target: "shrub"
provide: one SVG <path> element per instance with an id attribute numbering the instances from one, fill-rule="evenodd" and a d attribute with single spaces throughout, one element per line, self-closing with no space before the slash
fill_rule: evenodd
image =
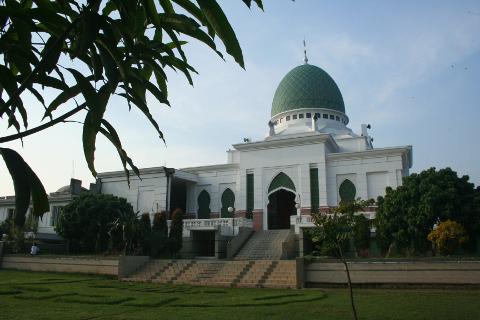
<path id="1" fill-rule="evenodd" d="M 69 241 L 72 251 L 89 252 L 106 252 L 110 243 L 111 249 L 120 250 L 125 247 L 125 236 L 130 236 L 130 232 L 129 228 L 113 228 L 114 224 L 121 225 L 123 220 L 132 220 L 131 217 L 135 216 L 132 206 L 123 198 L 119 198 L 112 195 L 102 194 L 83 194 L 64 207 L 59 216 L 55 230 L 60 236 Z"/>
<path id="2" fill-rule="evenodd" d="M 431 226 L 439 219 L 444 221 L 448 219 L 456 221 L 462 225 L 469 236 L 472 240 L 480 229 L 480 190 L 474 188 L 474 184 L 470 182 L 468 176 L 458 177 L 457 173 L 449 168 L 438 170 L 431 168 L 420 173 L 403 178 L 403 184 L 394 190 L 387 186 L 385 197 L 378 198 L 378 207 L 376 217 L 376 232 L 379 245 L 383 251 L 392 252 L 394 248 L 398 253 L 409 254 L 421 254 L 427 252 L 431 247 L 427 237 L 431 230 Z M 472 252 L 475 246 L 471 245 L 467 249 Z"/>
<path id="3" fill-rule="evenodd" d="M 149 254 L 152 256 L 158 256 L 163 254 L 167 250 L 168 234 L 167 215 L 166 211 L 164 211 L 155 213 L 153 221 L 153 225 L 149 236 L 148 241 L 150 248 Z"/>
<path id="4" fill-rule="evenodd" d="M 353 236 L 354 245 L 359 255 L 368 255 L 368 251 L 370 243 L 370 224 L 368 219 L 363 215 L 357 215 L 354 217 Z"/>
<path id="5" fill-rule="evenodd" d="M 10 219 L 8 219 L 0 223 L 0 239 L 2 238 L 4 234 L 8 237 L 7 238 L 11 236 L 12 220 Z"/>
<path id="6" fill-rule="evenodd" d="M 141 249 L 141 251 L 145 254 L 149 254 L 150 252 L 150 243 L 149 243 L 151 232 L 151 222 L 149 213 L 145 213 L 141 215 L 139 224 L 138 241 L 140 245 Z"/>
<path id="7" fill-rule="evenodd" d="M 450 220 L 445 220 L 447 221 L 440 222 L 436 228 L 430 232 L 427 238 L 432 244 L 434 250 L 444 255 L 454 254 L 463 246 L 468 242 L 468 237 L 465 230 L 462 225 L 454 221 Z"/>
<path id="8" fill-rule="evenodd" d="M 159 212 L 155 213 L 153 222 L 152 231 L 160 232 L 166 236 L 168 235 L 167 212 L 165 211 L 161 211 L 163 212 Z"/>
<path id="9" fill-rule="evenodd" d="M 178 208 L 173 211 L 169 237 L 169 249 L 170 253 L 174 255 L 178 253 L 182 249 L 183 233 L 183 213 L 182 209 Z"/>

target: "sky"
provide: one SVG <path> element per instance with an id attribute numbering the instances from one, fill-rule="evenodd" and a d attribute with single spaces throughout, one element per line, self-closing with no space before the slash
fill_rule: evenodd
<path id="1" fill-rule="evenodd" d="M 432 166 L 438 168 L 450 167 L 461 175 L 468 175 L 475 185 L 480 185 L 480 133 L 480 1 L 384 1 L 264 0 L 265 12 L 252 5 L 251 11 L 239 0 L 219 0 L 236 33 L 243 51 L 246 69 L 241 69 L 229 55 L 224 61 L 208 48 L 190 39 L 185 49 L 190 62 L 198 71 L 192 88 L 181 74 L 168 71 L 170 108 L 148 97 L 150 109 L 165 135 L 166 145 L 162 142 L 144 116 L 135 110 L 129 111 L 125 101 L 112 99 L 107 108 L 106 118 L 115 125 L 125 148 L 138 167 L 170 166 L 175 168 L 226 163 L 226 151 L 245 137 L 260 141 L 267 135 L 272 100 L 276 87 L 287 72 L 303 62 L 303 39 L 306 39 L 309 63 L 320 67 L 330 74 L 341 90 L 350 122 L 349 127 L 358 133 L 362 123 L 371 124 L 375 147 L 413 145 L 413 166 L 410 172 L 419 172 Z M 49 193 L 69 183 L 71 177 L 82 179 L 84 187 L 94 180 L 84 160 L 81 138 L 81 123 L 64 123 L 26 138 L 23 147 L 19 141 L 1 145 L 17 150 L 39 176 Z M 98 136 L 95 163 L 98 172 L 121 170 L 122 166 L 114 148 Z M 5 166 L 0 161 L 0 195 L 14 195 L 13 184 Z M 27 97 L 32 127 L 41 123 L 42 107 L 32 97 Z M 0 136 L 14 134 L 4 119 L 0 119 Z M 83 121 L 84 113 L 72 120 Z M 69 106 L 65 105 L 58 114 L 65 112 Z M 225 52 L 220 42 L 218 47 Z"/>

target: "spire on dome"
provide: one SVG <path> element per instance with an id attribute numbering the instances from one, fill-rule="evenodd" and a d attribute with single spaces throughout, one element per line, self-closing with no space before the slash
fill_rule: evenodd
<path id="1" fill-rule="evenodd" d="M 306 46 L 306 41 L 304 38 L 303 42 L 304 48 L 304 63 L 307 64 L 308 64 L 308 60 Z"/>

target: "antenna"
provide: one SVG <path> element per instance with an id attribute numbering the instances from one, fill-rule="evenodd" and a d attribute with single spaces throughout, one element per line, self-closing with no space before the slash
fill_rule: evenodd
<path id="1" fill-rule="evenodd" d="M 303 41 L 304 51 L 304 63 L 307 64 L 308 64 L 308 59 L 307 55 L 306 42 L 305 37 Z"/>

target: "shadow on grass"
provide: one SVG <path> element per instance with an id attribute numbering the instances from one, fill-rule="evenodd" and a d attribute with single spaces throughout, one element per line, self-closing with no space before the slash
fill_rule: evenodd
<path id="1" fill-rule="evenodd" d="M 218 307 L 222 308 L 227 307 L 252 307 L 271 306 L 275 306 L 291 304 L 298 303 L 318 301 L 327 297 L 324 293 L 323 295 L 315 297 L 302 299 L 289 300 L 285 300 L 274 302 L 255 303 L 251 303 L 245 302 L 247 303 L 223 304 L 219 305 L 205 304 L 176 304 L 170 305 L 170 307 L 189 308 L 214 308 Z M 276 299 L 274 298 L 270 298 L 271 300 Z"/>
<path id="2" fill-rule="evenodd" d="M 300 294 L 294 293 L 292 294 L 274 295 L 270 296 L 258 297 L 253 298 L 253 300 L 269 300 L 282 298 L 289 297 L 293 297 L 304 296 L 304 294 Z"/>
<path id="3" fill-rule="evenodd" d="M 61 297 L 72 296 L 79 295 L 76 293 L 63 293 L 59 294 L 39 295 L 24 295 L 26 294 L 18 295 L 14 296 L 15 299 L 26 300 L 46 300 L 53 299 Z"/>
<path id="4" fill-rule="evenodd" d="M 135 300 L 136 299 L 132 297 L 114 298 L 103 297 L 102 300 L 94 300 L 84 295 L 80 296 L 81 295 L 75 295 L 77 296 L 67 297 L 62 297 L 55 299 L 56 302 L 71 303 L 83 304 L 94 305 L 116 305 L 120 304 L 124 302 Z"/>
<path id="5" fill-rule="evenodd" d="M 125 306 L 140 307 L 145 308 L 155 308 L 163 306 L 175 301 L 179 300 L 181 298 L 175 297 L 170 298 L 165 299 L 155 302 L 131 302 L 123 304 Z"/>

